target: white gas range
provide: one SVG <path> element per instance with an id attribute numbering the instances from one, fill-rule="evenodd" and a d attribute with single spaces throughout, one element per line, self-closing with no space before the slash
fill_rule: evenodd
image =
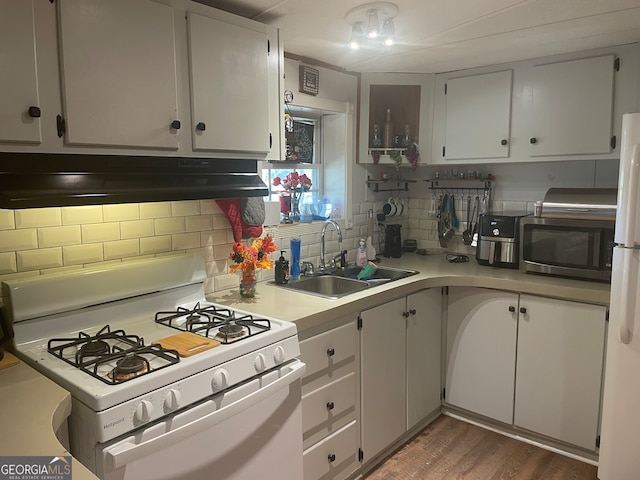
<path id="1" fill-rule="evenodd" d="M 72 393 L 73 402 L 69 431 L 71 453 L 102 478 L 210 478 L 211 468 L 217 469 L 220 479 L 263 478 L 266 470 L 274 470 L 274 478 L 302 478 L 302 433 L 300 410 L 300 381 L 305 367 L 298 359 L 300 353 L 295 324 L 271 318 L 262 318 L 205 301 L 203 283 L 206 277 L 202 259 L 197 256 L 177 256 L 127 263 L 98 269 L 5 282 L 2 286 L 4 314 L 14 326 L 16 355 Z M 218 444 L 218 448 L 202 451 L 203 444 Z M 176 464 L 175 454 L 184 460 Z"/>

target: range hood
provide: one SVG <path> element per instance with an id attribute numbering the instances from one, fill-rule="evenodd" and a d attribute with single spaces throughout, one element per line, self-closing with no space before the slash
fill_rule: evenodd
<path id="1" fill-rule="evenodd" d="M 235 198 L 268 195 L 268 188 L 257 174 L 257 161 L 241 159 L 213 159 L 209 158 L 65 154 L 23 153 L 0 152 L 0 208 L 6 209 L 166 201 L 205 199 Z"/>

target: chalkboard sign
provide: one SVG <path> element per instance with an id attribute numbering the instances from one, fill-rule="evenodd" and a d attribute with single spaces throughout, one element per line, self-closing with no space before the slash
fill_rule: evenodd
<path id="1" fill-rule="evenodd" d="M 297 154 L 297 162 L 302 163 L 313 163 L 313 157 L 314 135 L 315 126 L 312 124 L 294 121 L 294 140 L 293 151 L 296 156 Z"/>

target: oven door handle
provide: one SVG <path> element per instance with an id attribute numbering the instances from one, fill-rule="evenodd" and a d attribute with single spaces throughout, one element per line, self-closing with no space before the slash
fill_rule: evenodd
<path id="1" fill-rule="evenodd" d="M 297 361 L 289 366 L 291 370 L 284 375 L 268 385 L 254 392 L 239 400 L 209 414 L 162 435 L 141 443 L 124 442 L 104 452 L 106 464 L 113 470 L 174 445 L 188 438 L 214 426 L 254 405 L 259 403 L 280 390 L 300 379 L 305 374 L 306 366 L 303 362 Z"/>

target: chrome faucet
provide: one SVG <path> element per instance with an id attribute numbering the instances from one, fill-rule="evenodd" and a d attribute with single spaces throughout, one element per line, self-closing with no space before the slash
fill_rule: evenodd
<path id="1" fill-rule="evenodd" d="M 342 235 L 340 227 L 336 221 L 329 219 L 324 222 L 321 232 L 320 257 L 320 264 L 319 266 L 320 270 L 324 270 L 326 266 L 325 261 L 325 236 L 326 230 L 329 225 L 332 225 L 336 231 L 338 236 L 338 242 L 341 243 L 342 241 Z"/>

